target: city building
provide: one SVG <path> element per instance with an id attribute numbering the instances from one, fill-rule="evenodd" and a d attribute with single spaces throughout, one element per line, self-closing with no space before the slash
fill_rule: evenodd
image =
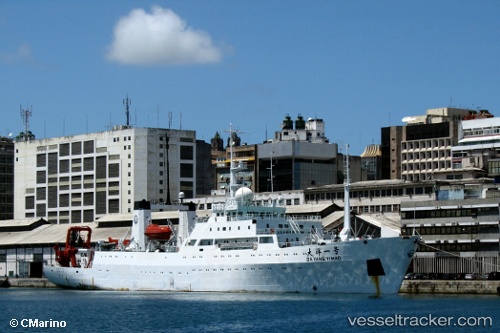
<path id="1" fill-rule="evenodd" d="M 338 144 L 331 144 L 325 136 L 325 125 L 322 119 L 310 118 L 306 121 L 300 114 L 294 122 L 288 114 L 283 121 L 282 130 L 275 132 L 275 137 L 262 144 L 257 145 L 258 166 L 256 192 L 262 192 L 304 189 L 310 187 L 337 183 Z"/>
<path id="2" fill-rule="evenodd" d="M 415 255 L 411 268 L 412 272 L 425 273 L 475 273 L 484 274 L 494 271 L 500 271 L 500 227 L 499 222 L 500 186 L 491 179 L 479 178 L 424 181 L 413 182 L 401 180 L 384 180 L 360 182 L 353 182 L 350 186 L 350 203 L 353 216 L 351 224 L 359 237 L 376 233 L 373 227 L 367 228 L 367 225 L 375 226 L 380 223 L 394 226 L 404 235 L 418 234 L 422 235 L 422 243 Z M 330 202 L 341 209 L 344 205 L 344 197 L 343 186 L 339 184 L 310 188 L 304 191 L 305 204 L 318 204 Z M 334 220 L 327 228 L 341 228 L 341 220 Z"/>
<path id="3" fill-rule="evenodd" d="M 318 185 L 336 183 L 338 179 L 337 170 L 337 155 L 338 145 L 329 143 L 329 141 L 325 136 L 325 126 L 323 120 L 310 118 L 306 122 L 300 114 L 294 122 L 288 114 L 284 119 L 281 131 L 276 131 L 274 137 L 261 144 L 250 145 L 242 143 L 236 132 L 232 133 L 234 143 L 232 147 L 233 161 L 240 168 L 239 177 L 235 182 L 250 188 L 256 193 L 304 189 L 312 185 Z M 212 159 L 215 166 L 215 180 L 216 186 L 214 194 L 223 193 L 228 190 L 231 153 L 229 142 L 223 149 L 223 140 L 217 132 L 211 141 L 212 151 Z"/>
<path id="4" fill-rule="evenodd" d="M 14 218 L 43 218 L 51 223 L 69 223 L 92 222 L 106 214 L 121 213 L 131 213 L 134 201 L 145 200 L 164 202 L 170 197 L 177 200 L 179 192 L 184 192 L 186 197 L 196 197 L 197 163 L 197 143 L 194 131 L 153 128 L 134 128 L 127 126 L 118 126 L 109 131 L 37 140 L 19 141 L 15 143 L 15 156 Z"/>
<path id="5" fill-rule="evenodd" d="M 12 139 L 8 137 L 0 137 L 0 220 L 4 220 L 13 219 L 14 215 L 14 144 Z"/>
<path id="6" fill-rule="evenodd" d="M 458 129 L 462 119 L 470 118 L 472 114 L 478 114 L 473 110 L 447 107 L 426 110 L 426 114 L 419 116 L 410 116 L 402 119 L 408 125 L 387 127 L 381 129 L 382 171 L 382 179 L 400 179 L 412 181 L 434 180 L 434 173 L 452 171 L 452 164 L 451 147 L 458 144 Z"/>
<path id="7" fill-rule="evenodd" d="M 366 174 L 366 180 L 378 180 L 382 179 L 381 174 L 381 163 L 382 151 L 380 145 L 373 144 L 367 146 L 361 156 L 360 154 L 362 167 L 361 168 Z"/>
<path id="8" fill-rule="evenodd" d="M 436 182 L 436 198 L 422 201 L 414 200 L 409 200 L 401 202 L 401 213 L 402 235 L 410 235 L 417 232 L 422 238 L 422 242 L 413 260 L 413 272 L 446 274 L 459 273 L 477 273 L 483 275 L 493 271 L 500 271 L 500 244 L 499 240 L 500 230 L 499 220 L 500 190 L 498 184 L 481 180 L 468 179 L 467 181 Z"/>
<path id="9" fill-rule="evenodd" d="M 500 179 L 500 118 L 496 117 L 490 117 L 488 112 L 485 117 L 468 120 L 463 120 L 459 127 L 459 137 L 458 144 L 452 147 L 452 161 L 453 173 L 447 176 L 449 178 L 461 178 L 464 171 L 474 171 L 481 176 L 486 176 L 493 177 L 497 183 Z"/>

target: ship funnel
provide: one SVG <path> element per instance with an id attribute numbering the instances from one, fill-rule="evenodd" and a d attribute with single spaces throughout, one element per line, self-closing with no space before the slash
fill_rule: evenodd
<path id="1" fill-rule="evenodd" d="M 134 202 L 134 207 L 132 227 L 130 246 L 129 245 L 130 249 L 137 251 L 146 251 L 146 242 L 144 233 L 151 220 L 151 209 L 150 202 L 145 200 Z"/>

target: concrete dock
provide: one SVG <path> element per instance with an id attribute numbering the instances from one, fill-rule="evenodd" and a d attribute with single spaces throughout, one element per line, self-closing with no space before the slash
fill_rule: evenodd
<path id="1" fill-rule="evenodd" d="M 6 284 L 11 287 L 16 287 L 37 288 L 56 288 L 57 286 L 47 280 L 48 279 L 42 278 L 0 278 L 0 281 L 4 282 Z"/>
<path id="2" fill-rule="evenodd" d="M 500 295 L 500 281 L 484 280 L 404 280 L 399 292 L 402 294 L 481 294 Z M 41 288 L 58 288 L 56 286 L 44 278 L 8 278 L 8 283 L 10 287 Z M 5 281 L 3 277 L 0 281 Z"/>
<path id="3" fill-rule="evenodd" d="M 406 294 L 493 294 L 500 295 L 500 281 L 494 280 L 404 280 L 399 292 Z"/>

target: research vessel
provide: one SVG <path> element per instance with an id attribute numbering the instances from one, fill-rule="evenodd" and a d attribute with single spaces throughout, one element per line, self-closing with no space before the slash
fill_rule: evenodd
<path id="1" fill-rule="evenodd" d="M 255 203 L 251 189 L 235 185 L 235 176 L 240 166 L 233 162 L 231 151 L 230 186 L 229 194 L 224 203 L 213 204 L 210 217 L 197 217 L 194 204 L 184 205 L 179 210 L 179 227 L 152 225 L 150 203 L 144 200 L 135 203 L 129 239 L 114 240 L 104 243 L 91 243 L 92 229 L 81 225 L 69 227 L 65 248 L 61 249 L 56 245 L 56 265 L 44 265 L 44 274 L 50 282 L 65 288 L 120 290 L 190 291 L 205 292 L 286 292 L 396 294 L 419 243 L 419 236 L 383 236 L 376 238 L 355 236 L 350 225 L 349 184 L 348 162 L 345 183 L 344 225 L 340 232 L 324 232 L 321 220 L 318 216 L 304 217 L 292 217 L 285 214 L 286 208 L 280 205 L 280 199 L 270 200 L 267 204 Z"/>

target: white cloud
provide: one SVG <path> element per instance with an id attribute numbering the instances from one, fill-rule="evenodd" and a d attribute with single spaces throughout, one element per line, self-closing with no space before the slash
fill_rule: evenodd
<path id="1" fill-rule="evenodd" d="M 28 63 L 32 63 L 33 59 L 31 49 L 29 45 L 25 43 L 19 46 L 18 50 L 14 53 L 0 53 L 0 62 L 6 64 Z"/>
<path id="2" fill-rule="evenodd" d="M 114 37 L 106 55 L 109 60 L 124 64 L 143 65 L 168 65 L 219 62 L 222 58 L 222 52 L 220 48 L 215 46 L 209 34 L 200 30 L 196 30 L 191 27 L 175 13 L 169 9 L 154 6 L 150 14 L 141 9 L 134 9 L 126 16 L 119 20 L 114 29 Z"/>

